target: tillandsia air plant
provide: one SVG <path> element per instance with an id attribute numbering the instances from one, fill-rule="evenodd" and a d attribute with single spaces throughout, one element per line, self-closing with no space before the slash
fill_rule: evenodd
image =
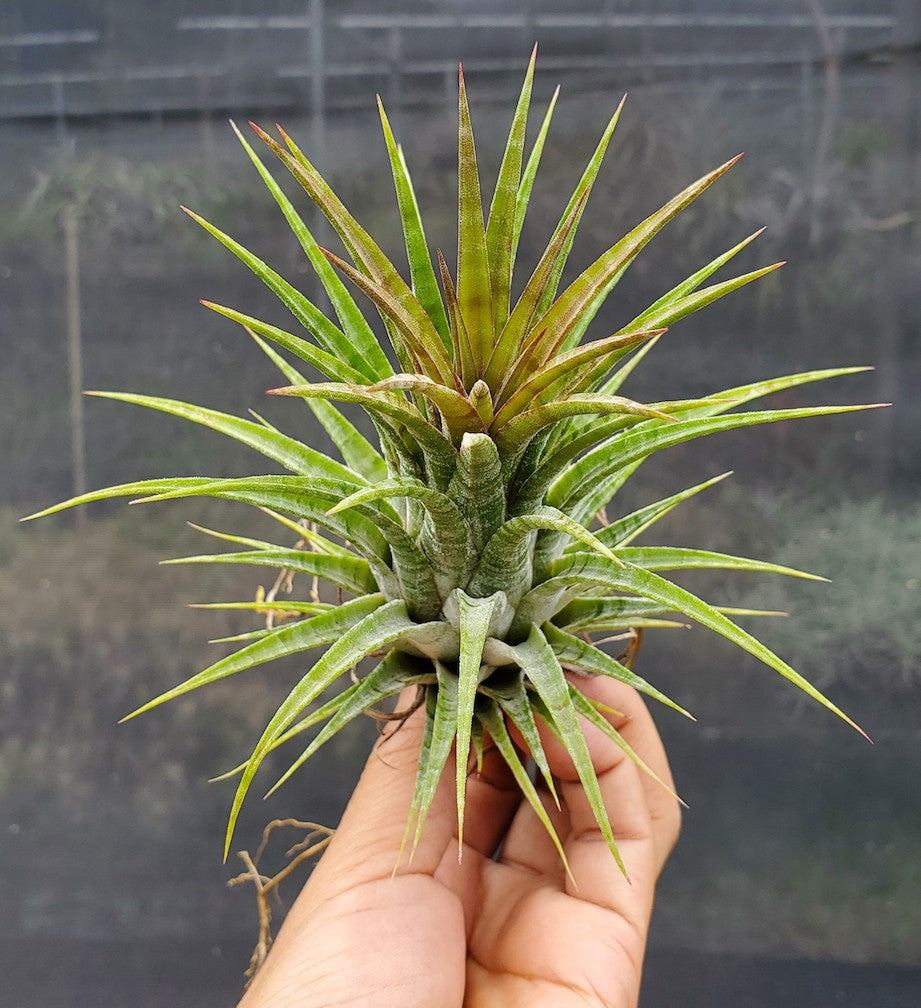
<path id="1" fill-rule="evenodd" d="M 770 393 L 863 370 L 850 367 L 805 372 L 717 391 L 702 398 L 645 404 L 620 396 L 621 386 L 672 324 L 779 267 L 779 262 L 706 287 L 709 278 L 757 237 L 749 236 L 688 277 L 611 335 L 585 340 L 587 329 L 625 271 L 653 236 L 735 164 L 736 157 L 701 177 L 636 226 L 559 293 L 561 275 L 624 101 L 615 110 L 544 251 L 516 300 L 510 295 L 518 241 L 556 100 L 551 101 L 526 159 L 524 150 L 534 68 L 533 54 L 512 121 L 489 211 L 484 210 L 463 74 L 459 81 L 458 250 L 454 277 L 439 250 L 433 263 L 404 155 L 379 107 L 410 268 L 405 280 L 281 127 L 277 140 L 253 124 L 256 135 L 300 184 L 339 234 L 349 261 L 319 246 L 300 215 L 241 132 L 233 128 L 324 287 L 337 319 L 330 318 L 257 256 L 190 210 L 188 214 L 264 281 L 312 338 L 292 334 L 231 307 L 202 303 L 244 328 L 288 382 L 270 393 L 303 399 L 342 456 L 331 458 L 259 418 L 247 419 L 178 401 L 118 392 L 92 393 L 184 417 L 254 448 L 288 473 L 234 478 L 185 477 L 134 482 L 82 495 L 39 513 L 124 495 L 149 501 L 201 496 L 236 501 L 267 511 L 299 538 L 296 548 L 213 531 L 236 550 L 171 562 L 259 565 L 319 578 L 338 593 L 337 605 L 312 599 L 215 603 L 216 607 L 283 612 L 289 619 L 243 635 L 243 647 L 138 709 L 129 718 L 207 684 L 281 657 L 328 646 L 281 703 L 239 774 L 226 835 L 225 858 L 243 799 L 266 756 L 284 744 L 310 739 L 278 783 L 285 780 L 352 720 L 412 685 L 426 714 L 424 738 L 404 844 L 414 850 L 451 749 L 456 749 L 458 837 L 462 845 L 467 769 L 481 759 L 487 741 L 501 753 L 565 861 L 565 854 L 526 767 L 526 753 L 556 796 L 538 725 L 557 737 L 570 755 L 613 858 L 622 865 L 579 720 L 596 725 L 642 765 L 598 705 L 578 688 L 584 677 L 611 676 L 683 714 L 688 713 L 631 669 L 632 653 L 615 659 L 600 646 L 599 635 L 635 637 L 643 628 L 674 626 L 676 614 L 709 628 L 759 659 L 857 729 L 855 723 L 784 661 L 729 618 L 745 611 L 713 606 L 661 576 L 660 571 L 714 567 L 808 578 L 815 576 L 771 563 L 691 548 L 633 545 L 658 519 L 724 477 L 716 476 L 605 522 L 595 520 L 642 462 L 664 449 L 719 431 L 869 408 L 864 406 L 821 406 L 755 411 L 740 408 Z M 376 307 L 389 345 L 384 348 L 350 292 L 358 290 Z M 333 403 L 364 409 L 378 438 L 373 445 Z M 325 380 L 312 382 L 291 364 L 296 357 Z"/>

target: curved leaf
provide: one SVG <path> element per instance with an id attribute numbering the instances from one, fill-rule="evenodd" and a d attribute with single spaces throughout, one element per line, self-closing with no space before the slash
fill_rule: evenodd
<path id="1" fill-rule="evenodd" d="M 238 311 L 207 300 L 200 300 L 203 306 L 241 325 L 256 338 L 256 333 L 288 350 L 326 376 L 335 380 L 362 385 L 370 381 L 368 377 L 330 353 L 293 334 Z"/>
<path id="2" fill-rule="evenodd" d="M 540 628 L 562 665 L 573 665 L 586 674 L 613 678 L 630 686 L 640 692 L 655 699 L 692 720 L 695 720 L 685 709 L 673 701 L 627 667 L 603 651 L 579 638 L 566 633 L 551 623 L 546 623 Z"/>
<path id="3" fill-rule="evenodd" d="M 651 546 L 618 547 L 616 556 L 624 561 L 648 570 L 711 569 L 723 569 L 778 574 L 827 583 L 827 578 L 792 568 L 767 562 L 710 551 L 673 547 Z"/>
<path id="4" fill-rule="evenodd" d="M 409 265 L 413 293 L 437 330 L 446 348 L 450 348 L 450 338 L 446 313 L 439 291 L 411 179 L 402 149 L 395 140 L 382 102 L 379 95 L 377 100 L 388 156 L 390 161 Z"/>
<path id="5" fill-rule="evenodd" d="M 553 577 L 533 592 L 547 591 L 553 581 L 559 584 L 598 584 L 614 591 L 626 591 L 662 604 L 684 614 L 724 637 L 775 670 L 808 695 L 833 712 L 859 732 L 866 735 L 853 721 L 790 666 L 761 643 L 713 607 L 684 589 L 651 572 L 627 563 L 623 568 L 614 568 L 605 558 L 587 556 L 557 561 Z"/>
<path id="6" fill-rule="evenodd" d="M 329 721 L 288 769 L 265 794 L 266 799 L 279 788 L 312 756 L 327 742 L 350 722 L 382 701 L 398 693 L 407 686 L 433 678 L 430 667 L 420 669 L 421 662 L 408 655 L 392 650 L 368 675 L 339 697 L 335 712 Z M 284 734 L 290 738 L 291 730 Z"/>
<path id="7" fill-rule="evenodd" d="M 332 556 L 311 551 L 276 548 L 233 553 L 191 556 L 161 561 L 163 565 L 186 564 L 238 564 L 274 567 L 296 571 L 318 577 L 355 594 L 375 593 L 378 586 L 367 561 L 358 557 Z"/>
<path id="8" fill-rule="evenodd" d="M 396 600 L 382 605 L 346 630 L 298 683 L 278 709 L 263 733 L 245 769 L 233 800 L 225 838 L 224 860 L 228 854 L 240 808 L 254 776 L 273 743 L 322 692 L 340 675 L 372 653 L 389 648 L 407 630 L 416 626 L 407 613 L 405 603 Z"/>
<path id="9" fill-rule="evenodd" d="M 436 382 L 424 375 L 412 374 L 398 374 L 370 387 L 369 392 L 387 392 L 395 390 L 407 390 L 421 395 L 430 400 L 438 409 L 447 427 L 451 439 L 458 443 L 465 433 L 484 433 L 486 429 L 478 413 L 469 399 L 454 389 Z"/>
<path id="10" fill-rule="evenodd" d="M 336 641 L 347 631 L 384 605 L 383 595 L 375 594 L 350 601 L 327 612 L 289 626 L 282 626 L 269 635 L 213 664 L 201 672 L 143 705 L 121 720 L 126 721 L 195 689 L 252 667 L 292 654 Z"/>
<path id="11" fill-rule="evenodd" d="M 320 251 L 318 244 L 290 201 L 232 120 L 232 129 L 280 208 L 317 274 L 344 328 L 344 338 L 333 352 L 339 357 L 353 361 L 360 359 L 368 363 L 377 377 L 382 378 L 391 373 L 392 369 L 371 328 L 341 281 Z"/>
<path id="12" fill-rule="evenodd" d="M 258 423 L 188 403 L 167 399 L 128 393 L 93 391 L 86 395 L 134 404 L 174 415 L 212 429 L 251 447 L 297 474 L 304 476 L 318 476 L 337 479 L 359 486 L 367 481 L 347 467 L 296 440 Z"/>
<path id="13" fill-rule="evenodd" d="M 480 677 L 483 649 L 488 634 L 493 613 L 500 597 L 497 593 L 487 598 L 473 598 L 458 590 L 460 643 L 460 653 L 458 667 L 456 741 L 456 797 L 458 821 L 458 858 L 462 853 L 467 773 L 474 708 Z"/>

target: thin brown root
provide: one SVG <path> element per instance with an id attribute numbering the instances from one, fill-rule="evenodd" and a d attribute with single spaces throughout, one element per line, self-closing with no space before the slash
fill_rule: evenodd
<path id="1" fill-rule="evenodd" d="M 373 750 L 374 756 L 387 766 L 393 768 L 381 754 L 381 748 L 386 742 L 397 734 L 414 712 L 420 708 L 425 702 L 425 687 L 420 685 L 412 704 L 406 709 L 388 714 L 378 711 L 368 710 L 363 713 L 374 718 L 378 723 L 378 730 L 379 738 Z M 390 733 L 386 732 L 386 725 L 396 721 L 396 726 Z"/>
<path id="2" fill-rule="evenodd" d="M 261 586 L 258 591 L 256 601 L 260 602 L 265 601 L 274 602 L 281 591 L 290 595 L 293 591 L 293 581 L 295 570 L 284 567 L 278 574 L 269 592 L 265 593 Z M 267 629 L 272 629 L 276 622 L 298 617 L 299 612 L 293 612 L 269 610 L 265 612 Z M 312 551 L 317 551 L 314 542 L 306 538 L 299 538 L 292 549 L 301 550 L 306 547 Z M 309 595 L 312 602 L 319 603 L 318 578 L 314 575 Z M 309 523 L 304 519 L 298 519 L 297 524 L 313 534 L 317 533 L 317 524 Z"/>
<path id="3" fill-rule="evenodd" d="M 411 715 L 422 706 L 425 700 L 425 688 L 418 685 L 416 695 L 411 705 L 403 710 L 391 712 L 385 712 L 370 708 L 364 711 L 365 714 L 381 724 L 392 722 L 399 722 L 398 727 L 390 734 L 395 734 Z M 383 731 L 383 727 L 378 730 Z"/>
<path id="4" fill-rule="evenodd" d="M 642 642 L 643 628 L 632 628 L 633 638 L 618 659 L 626 667 L 631 668 L 640 648 Z"/>
<path id="5" fill-rule="evenodd" d="M 253 979 L 265 960 L 274 940 L 271 927 L 273 910 L 271 899 L 281 906 L 279 891 L 280 883 L 289 876 L 305 861 L 320 854 L 329 843 L 335 831 L 319 824 L 291 819 L 271 821 L 264 829 L 261 841 L 253 858 L 248 851 L 240 851 L 239 855 L 246 869 L 243 873 L 229 880 L 227 884 L 231 887 L 250 881 L 255 885 L 259 929 L 257 942 L 245 974 L 245 988 L 249 987 Z M 274 876 L 266 876 L 259 871 L 258 866 L 273 833 L 278 827 L 288 827 L 305 830 L 306 836 L 287 850 L 286 855 L 290 860 L 288 864 Z"/>

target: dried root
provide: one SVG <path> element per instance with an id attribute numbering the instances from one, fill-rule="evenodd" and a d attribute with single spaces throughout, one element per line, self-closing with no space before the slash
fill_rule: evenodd
<path id="1" fill-rule="evenodd" d="M 247 870 L 227 882 L 230 887 L 251 881 L 255 887 L 259 928 L 258 939 L 245 974 L 247 989 L 264 962 L 274 940 L 271 927 L 273 907 L 281 907 L 279 885 L 305 861 L 320 854 L 327 846 L 335 831 L 315 823 L 289 819 L 273 820 L 265 827 L 260 844 L 253 857 L 246 851 L 240 851 L 239 856 Z M 272 834 L 278 827 L 289 827 L 306 831 L 304 837 L 285 852 L 289 862 L 277 875 L 269 877 L 259 872 L 259 864 L 270 840 Z"/>

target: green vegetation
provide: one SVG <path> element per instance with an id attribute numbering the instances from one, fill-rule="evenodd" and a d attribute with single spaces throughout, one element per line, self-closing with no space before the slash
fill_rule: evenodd
<path id="1" fill-rule="evenodd" d="M 534 65 L 532 59 L 515 113 L 488 213 L 482 200 L 471 122 L 461 75 L 458 135 L 458 262 L 454 278 L 440 254 L 434 267 L 403 153 L 380 109 L 410 267 L 408 283 L 283 130 L 280 142 L 256 127 L 257 134 L 312 198 L 343 242 L 351 263 L 319 247 L 306 224 L 241 133 L 239 138 L 312 265 L 335 311 L 335 322 L 257 256 L 196 214 L 189 214 L 261 279 L 314 339 L 313 343 L 229 306 L 206 305 L 247 329 L 288 382 L 276 393 L 305 399 L 342 457 L 340 462 L 282 433 L 262 417 L 250 420 L 167 399 L 121 393 L 96 394 L 186 418 L 254 448 L 291 475 L 236 478 L 190 477 L 132 482 L 81 496 L 40 513 L 124 495 L 149 501 L 193 497 L 235 501 L 274 511 L 280 524 L 300 537 L 296 547 L 220 532 L 210 533 L 237 547 L 229 552 L 185 557 L 178 563 L 258 565 L 307 573 L 351 598 L 334 606 L 315 599 L 286 603 L 301 618 L 248 634 L 242 648 L 135 710 L 135 714 L 281 656 L 328 645 L 271 718 L 242 772 L 228 825 L 225 853 L 251 779 L 271 752 L 308 729 L 323 725 L 278 785 L 358 715 L 412 685 L 427 713 L 427 733 L 405 840 L 414 848 L 451 747 L 457 750 L 458 835 L 462 842 L 468 757 L 481 758 L 487 734 L 501 752 L 563 856 L 562 848 L 507 730 L 509 724 L 522 736 L 553 794 L 554 788 L 538 733 L 538 721 L 559 737 L 571 756 L 612 856 L 621 863 L 578 718 L 584 715 L 639 761 L 598 708 L 563 673 L 612 676 L 684 714 L 683 709 L 630 669 L 631 652 L 617 660 L 598 647 L 603 635 L 671 624 L 674 613 L 710 628 L 774 670 L 854 727 L 854 722 L 784 661 L 730 619 L 738 613 L 714 607 L 656 572 L 702 568 L 765 572 L 815 580 L 805 571 L 710 551 L 634 544 L 634 538 L 713 481 L 708 480 L 626 514 L 610 515 L 593 531 L 595 518 L 641 464 L 659 451 L 720 431 L 868 408 L 825 406 L 748 411 L 748 402 L 863 368 L 827 368 L 646 405 L 620 395 L 621 387 L 669 326 L 778 268 L 775 263 L 706 287 L 707 280 L 758 236 L 750 235 L 690 275 L 606 338 L 582 342 L 588 327 L 622 276 L 652 239 L 734 165 L 733 158 L 692 183 L 616 242 L 567 286 L 561 282 L 573 240 L 623 105 L 616 109 L 539 262 L 516 299 L 512 271 L 553 104 L 527 157 L 525 139 Z M 386 352 L 342 278 L 373 302 L 387 332 Z M 352 403 L 365 410 L 378 436 L 374 445 L 331 403 Z M 379 664 L 327 701 L 327 692 L 344 674 L 372 655 Z M 311 384 L 276 347 L 300 359 L 328 380 Z"/>

